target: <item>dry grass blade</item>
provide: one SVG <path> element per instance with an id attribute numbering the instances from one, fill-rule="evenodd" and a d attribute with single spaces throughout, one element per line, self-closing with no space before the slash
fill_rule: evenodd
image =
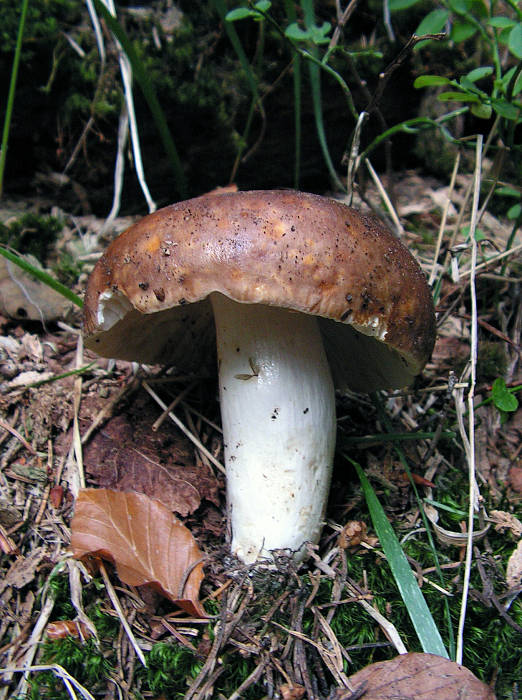
<path id="1" fill-rule="evenodd" d="M 476 381 L 476 374 L 478 345 L 477 300 L 475 282 L 475 270 L 477 259 L 477 243 L 475 234 L 480 193 L 482 153 L 482 136 L 478 135 L 476 146 L 476 161 L 471 225 L 469 234 L 471 242 L 471 272 L 470 287 L 472 314 L 471 322 L 470 385 L 467 398 L 468 412 L 468 436 L 464 432 L 462 435 L 467 457 L 469 473 L 469 495 L 468 534 L 461 608 L 458 631 L 456 661 L 462 664 L 463 654 L 463 639 L 472 558 L 474 515 L 477 508 L 478 492 L 476 481 L 474 396 Z M 458 421 L 462 431 L 462 420 Z"/>
<path id="2" fill-rule="evenodd" d="M 120 621 L 130 642 L 143 666 L 147 668 L 147 663 L 144 655 L 138 644 L 130 626 L 127 620 L 114 588 L 111 583 L 104 565 L 102 561 L 99 564 L 99 569 L 104 581 L 106 589 Z"/>
<path id="3" fill-rule="evenodd" d="M 475 264 L 473 268 L 463 270 L 460 274 L 461 279 L 465 279 L 488 267 L 493 266 L 500 261 L 508 258 L 515 257 L 522 251 L 522 243 L 496 255 L 492 256 L 486 261 L 479 264 Z M 507 282 L 511 278 L 504 277 L 499 277 Z M 516 277 L 514 281 L 518 281 Z"/>
<path id="4" fill-rule="evenodd" d="M 28 688 L 27 681 L 27 673 L 29 672 L 38 649 L 38 645 L 43 635 L 53 609 L 55 601 L 52 596 L 48 595 L 45 600 L 36 623 L 33 628 L 31 634 L 27 643 L 22 668 L 14 669 L 18 672 L 23 672 L 24 676 L 17 687 L 16 694 L 21 695 L 26 693 Z"/>
<path id="5" fill-rule="evenodd" d="M 73 400 L 74 413 L 73 420 L 73 443 L 78 471 L 78 488 L 85 488 L 85 476 L 83 466 L 83 460 L 82 445 L 79 427 L 79 423 L 78 418 L 82 393 L 82 375 L 78 374 L 75 379 L 74 383 Z M 81 368 L 83 364 L 83 339 L 80 334 L 77 341 L 76 368 Z"/>
<path id="6" fill-rule="evenodd" d="M 62 680 L 70 696 L 73 700 L 77 700 L 77 694 L 73 691 L 77 690 L 85 700 L 95 700 L 94 696 L 74 678 L 61 666 L 57 664 L 52 664 L 48 665 L 43 664 L 28 666 L 24 671 L 24 673 L 34 673 L 46 671 L 52 671 L 56 676 Z M 0 673 L 6 673 L 21 672 L 21 669 L 8 667 L 4 669 L 0 669 Z"/>
<path id="7" fill-rule="evenodd" d="M 404 229 L 401 223 L 398 215 L 387 193 L 370 161 L 366 157 L 365 162 L 372 178 L 373 179 L 378 190 L 394 223 L 397 234 L 400 236 L 404 234 Z"/>
<path id="8" fill-rule="evenodd" d="M 445 203 L 438 234 L 435 250 L 433 256 L 433 262 L 428 282 L 431 287 L 436 279 L 437 274 L 438 260 L 439 256 L 449 210 L 451 203 L 452 194 L 454 190 L 456 178 L 458 172 L 460 161 L 460 153 L 458 151 L 454 164 L 447 196 Z"/>
<path id="9" fill-rule="evenodd" d="M 168 412 L 168 415 L 177 426 L 210 461 L 215 466 L 224 474 L 226 469 L 224 467 L 201 442 L 180 420 L 175 414 L 168 410 L 168 407 L 146 381 L 143 385 L 145 389 L 156 402 L 163 410 Z"/>

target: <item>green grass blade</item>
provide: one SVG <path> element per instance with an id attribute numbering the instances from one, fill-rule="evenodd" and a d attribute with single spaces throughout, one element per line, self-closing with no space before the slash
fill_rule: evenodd
<path id="1" fill-rule="evenodd" d="M 431 119 L 427 117 L 416 117 L 396 124 L 377 136 L 365 149 L 360 155 L 361 160 L 367 158 L 373 150 L 382 143 L 397 133 L 403 132 L 408 133 L 417 133 L 422 130 L 437 129 L 441 132 L 447 141 L 451 143 L 458 144 L 458 140 L 453 138 L 449 132 L 445 127 L 445 122 L 461 115 L 468 111 L 468 107 L 464 107 L 453 111 L 436 120 Z"/>
<path id="2" fill-rule="evenodd" d="M 339 177 L 332 161 L 328 146 L 323 116 L 322 94 L 321 87 L 321 73 L 320 66 L 311 61 L 308 65 L 314 115 L 316 130 L 323 157 L 333 185 L 340 191 L 344 191 L 344 186 Z M 313 0 L 302 0 L 301 5 L 303 10 L 305 27 L 310 29 L 314 24 L 315 20 L 314 13 L 314 5 Z M 317 60 L 317 47 L 313 46 L 310 52 Z"/>
<path id="3" fill-rule="evenodd" d="M 294 103 L 294 148 L 295 152 L 294 165 L 294 188 L 299 190 L 301 156 L 302 124 L 302 102 L 301 98 L 302 90 L 302 83 L 301 56 L 295 49 L 293 52 L 293 81 Z M 290 0 L 285 0 L 285 11 L 290 24 L 297 21 L 297 15 L 294 3 Z"/>
<path id="4" fill-rule="evenodd" d="M 240 162 L 247 145 L 251 126 L 257 105 L 260 111 L 262 110 L 262 105 L 258 89 L 258 82 L 255 74 L 251 66 L 233 22 L 227 21 L 226 18 L 228 8 L 224 0 L 213 0 L 213 4 L 221 18 L 226 33 L 235 51 L 249 86 L 252 96 L 252 100 L 242 136 L 240 144 L 232 171 L 231 181 L 234 179 Z"/>
<path id="5" fill-rule="evenodd" d="M 246 77 L 251 92 L 256 102 L 260 102 L 256 77 L 251 67 L 238 35 L 233 23 L 226 20 L 226 16 L 228 9 L 226 2 L 223 0 L 213 0 L 213 3 L 222 21 L 226 33 L 236 53 Z"/>
<path id="6" fill-rule="evenodd" d="M 34 266 L 20 256 L 0 246 L 0 254 L 8 260 L 16 265 L 57 292 L 80 308 L 84 306 L 81 298 L 79 297 L 67 287 L 55 279 L 45 271 Z"/>
<path id="7" fill-rule="evenodd" d="M 111 31 L 120 43 L 130 62 L 136 79 L 147 102 L 172 167 L 177 190 L 181 198 L 187 197 L 187 189 L 184 171 L 165 116 L 157 97 L 156 92 L 129 38 L 119 23 L 100 0 L 94 0 L 96 10 L 103 18 Z"/>
<path id="8" fill-rule="evenodd" d="M 5 114 L 0 155 L 0 197 L 2 196 L 4 175 L 8 144 L 10 126 L 13 109 L 17 78 L 20 59 L 23 35 L 27 13 L 28 5 L 28 0 L 23 0 L 14 55 Z"/>
<path id="9" fill-rule="evenodd" d="M 346 459 L 354 466 L 357 471 L 375 529 L 408 612 L 424 652 L 438 655 L 448 659 L 449 657 L 440 634 L 400 544 L 372 487 L 360 465 L 345 455 Z"/>
<path id="10" fill-rule="evenodd" d="M 302 121 L 301 95 L 302 87 L 301 56 L 295 52 L 294 57 L 293 84 L 294 86 L 294 118 L 295 140 L 294 182 L 295 189 L 299 189 L 299 185 L 301 162 Z"/>
<path id="11" fill-rule="evenodd" d="M 80 375 L 86 372 L 93 367 L 96 363 L 96 361 L 93 361 L 82 367 L 59 374 L 54 375 L 46 379 L 43 379 L 27 385 L 26 388 L 36 388 L 42 385 L 55 382 L 64 378 L 72 376 Z"/>
<path id="12" fill-rule="evenodd" d="M 408 461 L 401 446 L 400 442 L 396 443 L 392 443 L 394 450 L 408 477 L 418 505 L 421 518 L 425 529 L 430 550 L 432 554 L 433 560 L 440 584 L 444 587 L 444 580 L 437 550 L 433 536 L 431 523 L 428 518 L 424 510 L 423 501 L 420 496 L 415 482 L 413 479 Z M 455 660 L 456 646 L 448 600 L 445 595 L 443 601 L 445 618 L 447 626 L 447 636 L 451 660 Z M 379 418 L 388 434 L 392 432 L 392 425 L 389 417 L 384 409 L 384 405 L 381 397 L 378 392 L 374 392 L 371 396 L 378 413 Z"/>

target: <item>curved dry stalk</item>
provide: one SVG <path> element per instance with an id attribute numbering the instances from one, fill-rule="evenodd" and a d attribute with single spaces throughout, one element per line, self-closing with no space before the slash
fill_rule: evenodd
<path id="1" fill-rule="evenodd" d="M 468 433 L 465 432 L 462 411 L 458 421 L 467 458 L 469 473 L 469 494 L 468 533 L 461 607 L 457 638 L 456 662 L 462 665 L 463 653 L 463 639 L 471 568 L 473 540 L 474 514 L 477 507 L 478 487 L 476 480 L 474 407 L 474 393 L 476 382 L 476 372 L 478 340 L 477 303 L 475 281 L 475 275 L 477 256 L 477 242 L 475 237 L 480 191 L 483 136 L 478 134 L 476 146 L 476 163 L 474 177 L 474 187 L 471 222 L 469 235 L 471 242 L 471 265 L 470 288 L 472 315 L 471 322 L 470 377 L 469 390 L 467 396 L 468 418 Z"/>

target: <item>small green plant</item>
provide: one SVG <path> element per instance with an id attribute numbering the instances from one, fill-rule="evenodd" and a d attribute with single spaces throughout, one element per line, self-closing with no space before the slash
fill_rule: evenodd
<path id="1" fill-rule="evenodd" d="M 509 413 L 517 411 L 519 403 L 517 398 L 514 393 L 515 389 L 520 389 L 520 386 L 513 389 L 508 388 L 505 381 L 502 377 L 499 377 L 493 382 L 491 394 L 494 404 L 501 413 Z"/>
<path id="2" fill-rule="evenodd" d="M 479 0 L 448 0 L 442 2 L 424 18 L 417 29 L 418 34 L 447 31 L 447 40 L 456 45 L 474 39 L 479 45 L 478 53 L 483 63 L 462 75 L 453 77 L 447 75 L 429 74 L 419 76 L 414 83 L 415 88 L 438 87 L 448 88 L 439 93 L 438 98 L 441 102 L 462 104 L 478 119 L 488 120 L 495 116 L 495 121 L 492 128 L 501 138 L 505 147 L 520 150 L 520 145 L 515 143 L 515 130 L 522 122 L 522 9 L 514 1 L 501 6 L 498 2 L 484 3 Z M 421 48 L 427 42 L 421 42 L 417 48 Z"/>
<path id="3" fill-rule="evenodd" d="M 436 6 L 423 19 L 417 29 L 417 34 L 445 31 L 450 44 L 470 49 L 479 57 L 480 64 L 460 75 L 455 70 L 445 73 L 429 73 L 416 77 L 414 88 L 430 88 L 438 90 L 438 100 L 448 105 L 448 112 L 456 103 L 459 114 L 469 113 L 484 124 L 483 129 L 488 132 L 486 143 L 486 152 L 491 143 L 495 152 L 495 164 L 488 182 L 492 192 L 501 195 L 507 205 L 506 215 L 513 224 L 512 232 L 506 244 L 506 251 L 510 250 L 522 218 L 522 193 L 519 188 L 514 188 L 501 181 L 506 164 L 519 162 L 522 152 L 522 146 L 516 136 L 522 124 L 522 8 L 520 4 L 509 0 L 505 3 L 494 2 L 486 3 L 481 0 L 439 0 Z M 510 170 L 517 179 L 521 173 L 516 165 Z M 407 6 L 416 5 L 420 0 L 407 0 Z M 427 42 L 422 42 L 415 47 L 420 51 Z M 403 1 L 392 1 L 392 9 Z M 505 272 L 507 263 L 503 264 L 501 274 Z"/>
<path id="4" fill-rule="evenodd" d="M 258 0 L 260 1 L 255 3 L 250 7 L 239 7 L 228 12 L 225 19 L 230 22 L 247 18 L 251 18 L 257 21 L 261 21 L 264 19 L 264 15 L 270 8 L 272 4 L 269 0 Z"/>
<path id="5" fill-rule="evenodd" d="M 360 114 L 354 104 L 351 91 L 341 73 L 330 65 L 330 59 L 339 48 L 337 38 L 329 37 L 332 27 L 330 22 L 316 23 L 314 4 L 312 0 L 302 0 L 301 5 L 303 19 L 302 23 L 297 22 L 295 9 L 291 3 L 285 3 L 286 19 L 286 26 L 281 25 L 269 12 L 272 3 L 263 1 L 236 8 L 228 12 L 224 17 L 229 24 L 245 18 L 253 19 L 258 22 L 267 21 L 276 32 L 287 41 L 293 57 L 293 65 L 295 124 L 296 143 L 295 148 L 295 186 L 298 187 L 301 143 L 301 95 L 302 87 L 301 58 L 308 62 L 308 70 L 316 130 L 323 157 L 333 186 L 340 191 L 346 190 L 345 186 L 338 176 L 327 142 L 327 135 L 324 119 L 324 107 L 322 98 L 321 79 L 322 72 L 328 74 L 339 84 L 346 99 L 348 111 L 356 124 Z M 240 59 L 244 52 L 235 36 L 235 46 Z M 344 51 L 354 57 L 359 52 L 349 52 L 345 47 Z M 251 76 L 250 82 L 254 81 L 250 68 L 246 65 L 246 69 Z M 382 55 L 371 48 L 368 53 L 375 55 Z M 320 47 L 328 46 L 321 54 Z"/>

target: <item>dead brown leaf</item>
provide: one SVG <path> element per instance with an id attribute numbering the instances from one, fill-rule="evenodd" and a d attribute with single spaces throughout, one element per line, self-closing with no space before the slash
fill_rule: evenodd
<path id="1" fill-rule="evenodd" d="M 126 415 L 119 415 L 109 421 L 106 426 L 93 437 L 85 450 L 84 458 L 86 471 L 99 486 L 120 491 L 131 491 L 140 492 L 160 501 L 170 510 L 179 513 L 183 518 L 194 512 L 200 505 L 202 498 L 218 503 L 218 482 L 207 468 L 188 464 L 174 464 L 168 449 L 164 444 L 165 438 L 146 428 L 135 430 Z M 188 462 L 188 455 L 178 445 L 171 451 L 181 461 Z"/>
<path id="2" fill-rule="evenodd" d="M 21 269 L 15 264 L 0 256 L 0 313 L 15 319 L 30 319 L 44 322 L 66 317 L 72 306 L 63 296 L 47 285 Z M 32 256 L 25 256 L 30 263 L 39 268 L 39 262 Z"/>
<path id="3" fill-rule="evenodd" d="M 489 514 L 490 519 L 495 523 L 495 530 L 499 532 L 504 532 L 507 528 L 517 538 L 522 537 L 522 522 L 514 515 L 508 512 L 497 510 L 492 510 Z"/>
<path id="4" fill-rule="evenodd" d="M 375 663 L 352 675 L 349 679 L 351 686 L 356 687 L 366 682 L 364 700 L 388 700 L 396 697 L 402 700 L 496 700 L 492 690 L 478 679 L 466 668 L 456 663 L 435 655 L 420 653 L 409 653 L 400 655 L 389 661 Z"/>
<path id="5" fill-rule="evenodd" d="M 27 557 L 21 557 L 14 562 L 10 567 L 6 575 L 0 583 L 0 593 L 10 586 L 20 589 L 33 580 L 36 574 L 37 569 L 45 555 L 45 551 L 43 547 L 35 548 Z"/>
<path id="6" fill-rule="evenodd" d="M 203 556 L 189 530 L 160 502 L 138 493 L 124 493 L 106 489 L 82 489 L 77 498 L 74 517 L 71 523 L 71 546 L 75 559 L 103 558 L 115 564 L 120 579 L 129 585 L 138 586 L 147 585 L 165 596 L 191 616 L 206 617 L 205 613 L 199 601 L 199 587 L 204 576 L 202 562 Z"/>
<path id="7" fill-rule="evenodd" d="M 522 584 L 522 538 L 509 558 L 506 570 L 506 582 L 509 588 L 516 588 Z"/>
<path id="8" fill-rule="evenodd" d="M 48 639 L 53 641 L 70 637 L 85 639 L 92 637 L 92 633 L 82 621 L 78 620 L 62 620 L 50 623 L 47 626 L 46 632 Z"/>
<path id="9" fill-rule="evenodd" d="M 338 545 L 343 549 L 355 547 L 359 545 L 363 542 L 375 547 L 378 543 L 378 538 L 369 536 L 367 532 L 367 525 L 362 521 L 357 521 L 351 520 L 346 523 L 341 532 L 338 539 Z"/>
<path id="10" fill-rule="evenodd" d="M 283 700 L 301 700 L 304 696 L 306 691 L 304 687 L 300 685 L 295 684 L 291 684 L 285 683 L 280 686 L 280 693 Z"/>

